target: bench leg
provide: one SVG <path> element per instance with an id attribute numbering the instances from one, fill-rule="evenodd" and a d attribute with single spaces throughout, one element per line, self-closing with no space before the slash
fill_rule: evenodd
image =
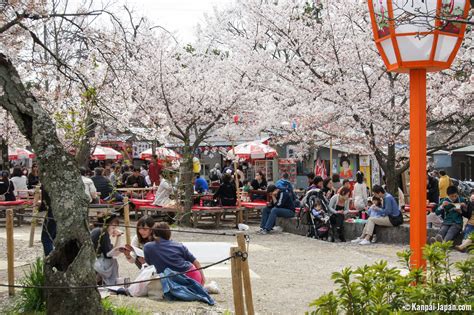
<path id="1" fill-rule="evenodd" d="M 194 213 L 192 214 L 193 220 L 192 224 L 193 228 L 197 228 L 198 220 L 198 214 L 196 213 Z"/>
<path id="2" fill-rule="evenodd" d="M 224 215 L 220 213 L 216 213 L 215 216 L 216 216 L 215 219 L 215 223 L 217 229 L 220 225 L 221 221 L 221 216 Z"/>

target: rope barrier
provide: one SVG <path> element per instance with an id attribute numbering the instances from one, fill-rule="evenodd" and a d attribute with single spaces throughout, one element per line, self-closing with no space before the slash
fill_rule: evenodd
<path id="1" fill-rule="evenodd" d="M 210 232 L 194 231 L 186 230 L 172 229 L 152 228 L 148 228 L 155 231 L 168 231 L 180 233 L 197 234 L 207 235 L 226 236 L 234 236 L 234 238 L 237 234 L 236 233 L 220 232 Z M 38 216 L 29 215 L 21 214 L 16 214 L 19 216 L 31 218 L 36 218 L 48 220 L 55 220 L 54 218 Z M 132 229 L 136 228 L 136 226 L 130 225 L 124 225 L 118 224 L 120 225 L 113 225 L 117 227 L 128 228 L 132 228 Z M 98 223 L 94 224 L 98 227 L 102 227 L 106 224 L 101 223 Z M 160 221 L 155 221 L 158 222 Z"/>
<path id="2" fill-rule="evenodd" d="M 117 284 L 111 285 L 97 285 L 75 286 L 38 286 L 16 285 L 0 284 L 0 287 L 27 289 L 61 290 L 70 289 L 78 290 L 83 289 L 91 289 L 112 287 L 129 285 L 131 284 L 135 284 L 164 279 L 174 277 L 180 275 L 185 275 L 191 271 L 186 271 L 170 275 L 143 280 Z M 193 271 L 198 271 L 207 269 L 214 266 L 225 262 L 231 259 L 239 257 L 243 260 L 247 259 L 248 255 L 245 251 L 245 253 L 239 251 L 233 255 L 221 260 L 211 264 L 192 270 Z"/>

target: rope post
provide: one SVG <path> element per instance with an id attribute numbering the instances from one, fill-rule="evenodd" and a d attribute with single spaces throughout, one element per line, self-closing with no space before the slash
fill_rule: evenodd
<path id="1" fill-rule="evenodd" d="M 233 163 L 234 165 L 234 179 L 236 188 L 237 208 L 240 209 L 241 207 L 241 194 L 238 176 L 237 169 L 238 171 L 238 164 L 236 158 L 237 158 L 235 154 L 235 146 L 233 141 L 231 142 L 232 146 L 232 152 L 234 159 Z M 242 210 L 239 210 L 237 214 L 238 218 L 238 222 L 236 223 L 243 223 L 243 215 Z"/>
<path id="2" fill-rule="evenodd" d="M 242 277 L 242 262 L 241 257 L 237 257 L 236 254 L 241 251 L 239 247 L 231 247 L 230 252 L 230 256 L 234 258 L 231 259 L 231 264 L 232 284 L 233 288 L 234 310 L 235 315 L 244 315 L 245 313 L 243 296 Z"/>
<path id="3" fill-rule="evenodd" d="M 129 226 L 130 226 L 130 212 L 129 203 L 129 199 L 126 195 L 123 200 L 124 204 L 124 221 L 126 228 L 125 227 L 126 244 L 131 244 L 131 238 Z"/>
<path id="4" fill-rule="evenodd" d="M 255 314 L 254 310 L 252 290 L 251 285 L 250 272 L 248 260 L 248 254 L 246 246 L 246 242 L 244 233 L 238 231 L 237 236 L 237 241 L 239 248 L 242 253 L 247 253 L 247 258 L 241 262 L 242 266 L 242 271 L 243 283 L 245 295 L 245 301 L 247 312 L 247 314 L 251 315 Z"/>
<path id="5" fill-rule="evenodd" d="M 6 217 L 7 249 L 7 253 L 8 283 L 10 286 L 8 290 L 10 296 L 15 296 L 15 290 L 12 286 L 14 285 L 14 253 L 13 224 L 13 209 L 6 209 Z"/>
<path id="6" fill-rule="evenodd" d="M 41 197 L 40 192 L 40 187 L 38 184 L 35 188 L 33 202 L 33 216 L 31 223 L 30 235 L 29 242 L 29 247 L 33 247 L 34 238 L 35 230 L 37 223 L 37 219 L 36 217 L 39 211 L 39 207 L 38 202 L 39 202 Z"/>

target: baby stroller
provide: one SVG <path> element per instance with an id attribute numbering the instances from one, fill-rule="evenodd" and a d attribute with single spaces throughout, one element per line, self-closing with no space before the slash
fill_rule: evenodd
<path id="1" fill-rule="evenodd" d="M 303 224 L 309 225 L 307 236 L 308 237 L 326 240 L 330 237 L 330 233 L 331 229 L 328 211 L 327 203 L 322 191 L 318 189 L 313 189 L 308 192 L 305 196 L 302 201 L 303 206 L 300 211 L 300 223 Z"/>

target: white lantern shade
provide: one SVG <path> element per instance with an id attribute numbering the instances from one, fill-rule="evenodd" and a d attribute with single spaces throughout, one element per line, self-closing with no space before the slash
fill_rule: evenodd
<path id="1" fill-rule="evenodd" d="M 425 69 L 429 71 L 437 71 L 448 68 L 451 64 L 463 39 L 466 24 L 453 22 L 458 19 L 465 19 L 469 10 L 469 1 L 463 0 L 368 0 L 375 40 L 380 53 L 389 71 L 406 72 L 412 69 Z"/>

